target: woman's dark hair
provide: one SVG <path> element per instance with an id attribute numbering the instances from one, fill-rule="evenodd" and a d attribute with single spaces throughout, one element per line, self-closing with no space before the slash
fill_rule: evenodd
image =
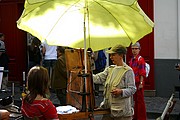
<path id="1" fill-rule="evenodd" d="M 93 52 L 92 48 L 88 48 L 87 51 L 89 51 L 91 54 Z"/>
<path id="2" fill-rule="evenodd" d="M 59 46 L 57 46 L 57 50 L 61 53 L 65 53 L 65 47 Z"/>
<path id="3" fill-rule="evenodd" d="M 50 82 L 48 73 L 47 69 L 41 66 L 35 66 L 31 68 L 28 74 L 27 79 L 27 87 L 29 92 L 25 98 L 25 101 L 29 103 L 32 103 L 38 94 L 44 97 L 45 99 L 46 97 L 46 95 L 49 94 L 49 88 Z"/>
<path id="4" fill-rule="evenodd" d="M 36 37 L 34 37 L 32 41 L 31 46 L 35 47 L 34 46 L 40 47 L 39 46 L 41 45 L 41 41 Z"/>
<path id="5" fill-rule="evenodd" d="M 32 41 L 30 47 L 31 52 L 32 51 L 36 50 L 37 47 L 38 49 L 41 44 L 41 41 L 36 37 L 34 37 Z"/>

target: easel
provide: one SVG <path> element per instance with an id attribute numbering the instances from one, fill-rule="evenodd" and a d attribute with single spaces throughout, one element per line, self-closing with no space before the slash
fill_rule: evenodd
<path id="1" fill-rule="evenodd" d="M 68 73 L 69 73 L 68 76 L 67 95 L 67 104 L 71 105 L 74 107 L 75 107 L 80 110 L 80 112 L 69 114 L 59 114 L 59 119 L 62 120 L 68 120 L 87 119 L 94 120 L 94 115 L 99 115 L 108 114 L 110 113 L 109 110 L 95 110 L 95 99 L 93 83 L 92 76 L 90 68 L 90 56 L 87 55 L 87 66 L 88 64 L 87 71 L 89 72 L 85 73 L 84 70 L 84 50 L 82 49 L 67 49 L 65 50 L 66 60 L 66 65 Z"/>

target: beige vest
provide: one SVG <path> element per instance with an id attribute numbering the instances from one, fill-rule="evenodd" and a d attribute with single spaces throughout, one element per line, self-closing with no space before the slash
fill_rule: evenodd
<path id="1" fill-rule="evenodd" d="M 106 107 L 104 108 L 109 108 L 111 103 L 111 91 L 117 87 L 120 83 L 124 74 L 126 73 L 126 71 L 130 70 L 129 66 L 125 65 L 126 66 L 122 66 L 122 68 L 116 68 L 115 66 L 111 66 L 109 69 L 109 74 L 106 80 L 104 87 L 104 98 L 107 105 L 105 105 Z"/>
<path id="2" fill-rule="evenodd" d="M 113 117 L 123 117 L 132 116 L 134 112 L 133 111 L 132 101 L 132 97 L 124 97 L 120 96 L 116 97 L 113 97 L 111 93 L 112 90 L 118 87 L 122 79 L 122 78 L 127 71 L 131 69 L 129 66 L 125 65 L 121 67 L 123 68 L 116 68 L 115 66 L 111 66 L 109 69 L 109 73 L 107 79 L 105 83 L 104 94 L 104 100 L 101 104 L 100 107 L 104 109 L 104 108 L 106 109 L 110 108 L 112 118 Z M 126 87 L 125 85 L 124 87 Z"/>

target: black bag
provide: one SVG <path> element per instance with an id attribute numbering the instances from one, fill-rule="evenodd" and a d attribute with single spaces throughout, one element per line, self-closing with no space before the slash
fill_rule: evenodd
<path id="1" fill-rule="evenodd" d="M 8 97 L 1 99 L 0 100 L 0 106 L 5 106 L 9 105 L 13 103 L 13 100 L 12 96 L 8 96 Z"/>

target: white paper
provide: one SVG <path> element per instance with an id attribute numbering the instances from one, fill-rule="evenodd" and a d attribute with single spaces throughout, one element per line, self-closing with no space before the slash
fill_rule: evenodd
<path id="1" fill-rule="evenodd" d="M 74 107 L 70 106 L 72 105 L 68 105 L 66 106 L 60 106 L 56 107 L 57 113 L 60 114 L 69 114 L 77 112 L 79 112 L 79 110 L 78 110 Z"/>

